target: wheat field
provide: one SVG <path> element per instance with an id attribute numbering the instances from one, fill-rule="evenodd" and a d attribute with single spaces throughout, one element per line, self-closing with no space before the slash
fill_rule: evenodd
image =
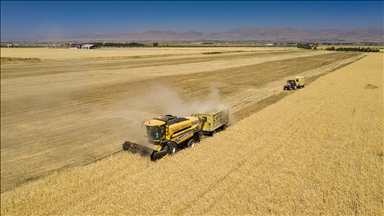
<path id="1" fill-rule="evenodd" d="M 183 150 L 158 162 L 152 162 L 147 158 L 121 151 L 93 163 L 52 172 L 46 176 L 1 193 L 1 215 L 34 215 L 38 214 L 97 215 L 115 214 L 142 215 L 235 215 L 383 215 L 384 196 L 383 191 L 384 182 L 383 175 L 383 53 L 370 53 L 353 63 L 322 76 L 303 89 L 289 95 L 259 111 L 238 121 L 226 130 L 211 137 L 205 138 L 193 148 Z"/>
<path id="2" fill-rule="evenodd" d="M 1 193 L 49 174 L 53 171 L 91 163 L 121 151 L 121 143 L 126 139 L 136 142 L 145 142 L 141 122 L 165 113 L 181 116 L 187 116 L 205 109 L 221 106 L 231 107 L 231 125 L 244 118 L 293 93 L 280 90 L 285 81 L 295 75 L 306 75 L 309 84 L 319 76 L 351 63 L 363 57 L 362 53 L 345 53 L 320 51 L 292 50 L 255 50 L 227 48 L 218 53 L 216 48 L 199 53 L 200 49 L 175 49 L 172 55 L 156 55 L 157 50 L 150 49 L 96 50 L 77 50 L 26 48 L 3 48 L 2 52 L 1 79 Z M 132 58 L 133 51 L 141 54 Z M 81 54 L 85 55 L 80 58 L 72 58 Z"/>
<path id="3" fill-rule="evenodd" d="M 109 48 L 89 50 L 75 49 L 66 49 L 22 48 L 7 49 L 2 48 L 1 51 L 2 57 L 17 58 L 34 58 L 45 61 L 59 61 L 74 60 L 92 58 L 130 58 L 134 57 L 138 58 L 158 56 L 191 55 L 212 52 L 232 53 L 235 52 L 248 52 L 271 51 L 288 51 L 298 49 L 294 47 L 209 47 L 179 48 L 174 47 L 170 48 L 115 48 Z"/>

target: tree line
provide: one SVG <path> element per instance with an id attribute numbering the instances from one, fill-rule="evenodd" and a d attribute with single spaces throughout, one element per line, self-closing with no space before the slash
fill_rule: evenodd
<path id="1" fill-rule="evenodd" d="M 341 47 L 335 48 L 333 45 L 332 47 L 328 47 L 324 49 L 326 50 L 333 51 L 347 51 L 364 52 L 380 52 L 380 50 L 378 49 L 374 49 L 367 47 Z M 297 48 L 306 49 L 317 49 L 318 45 L 318 43 L 298 43 L 297 46 Z"/>
<path id="2" fill-rule="evenodd" d="M 348 51 L 365 52 L 380 52 L 380 50 L 378 49 L 372 49 L 368 47 L 350 47 L 346 48 L 340 47 L 336 48 L 332 46 L 333 47 L 327 47 L 326 50 L 335 51 Z"/>
<path id="3" fill-rule="evenodd" d="M 314 48 L 312 49 L 317 49 L 318 45 L 318 43 L 298 43 L 297 46 L 297 48 L 306 49 L 310 49 Z"/>

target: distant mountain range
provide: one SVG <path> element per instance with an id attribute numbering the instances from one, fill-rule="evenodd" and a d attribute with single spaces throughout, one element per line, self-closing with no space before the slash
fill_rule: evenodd
<path id="1" fill-rule="evenodd" d="M 156 41 L 160 42 L 167 41 L 188 41 L 192 42 L 205 41 L 271 41 L 290 42 L 327 41 L 363 42 L 384 42 L 384 28 L 345 29 L 312 30 L 288 28 L 240 28 L 225 32 L 215 33 L 199 32 L 192 30 L 185 32 L 180 32 L 161 30 L 147 30 L 114 34 L 106 34 L 100 33 L 61 38 L 66 40 L 89 41 L 118 41 L 122 42 L 127 41 L 133 41 L 137 42 L 144 41 Z"/>

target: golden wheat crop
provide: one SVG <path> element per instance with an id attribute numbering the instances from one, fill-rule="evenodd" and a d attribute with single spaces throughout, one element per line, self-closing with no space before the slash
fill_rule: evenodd
<path id="1" fill-rule="evenodd" d="M 112 58 L 106 57 L 107 53 L 99 52 L 100 56 L 96 58 L 85 58 L 63 59 L 46 59 L 49 55 L 42 59 L 35 58 L 42 52 L 49 51 L 54 58 L 63 50 L 49 49 L 34 49 L 36 53 L 30 58 L 23 58 L 31 49 L 4 49 L 4 56 L 17 53 L 18 58 L 7 57 L 6 63 L 1 65 L 1 136 L 1 193 L 26 182 L 48 174 L 53 171 L 81 164 L 87 164 L 121 150 L 121 143 L 126 139 L 136 141 L 143 138 L 140 122 L 165 113 L 182 116 L 198 112 L 202 107 L 232 104 L 231 122 L 235 122 L 291 93 L 281 91 L 281 87 L 287 79 L 299 74 L 307 76 L 312 80 L 317 76 L 328 72 L 361 58 L 361 53 L 353 53 L 298 50 L 287 51 L 229 52 L 216 55 L 198 54 L 188 55 L 189 51 L 196 52 L 196 50 L 185 50 L 183 54 L 174 54 L 170 56 L 146 56 L 142 58 L 129 58 L 130 49 L 119 52 L 127 56 Z"/>
<path id="2" fill-rule="evenodd" d="M 145 158 L 125 152 L 120 152 L 100 161 L 84 166 L 55 172 L 45 177 L 1 194 L 1 215 L 62 214 L 74 215 L 119 214 L 139 215 L 158 214 L 170 215 L 185 214 L 241 215 L 248 214 L 263 215 L 267 214 L 288 215 L 383 215 L 383 187 L 383 53 L 373 53 L 358 61 L 324 76 L 297 92 L 240 121 L 213 137 L 206 138 L 192 149 L 186 149 L 159 162 L 154 163 Z"/>
<path id="3" fill-rule="evenodd" d="M 26 48 L 1 48 L 1 57 L 20 58 L 35 58 L 45 60 L 64 60 L 71 59 L 94 58 L 121 58 L 134 57 L 157 56 L 182 55 L 189 55 L 214 52 L 224 53 L 237 52 L 247 52 L 270 51 L 278 51 L 295 50 L 295 48 L 289 47 L 211 47 L 207 48 L 203 47 L 199 48 L 193 47 L 195 48 L 138 48 L 116 49 L 109 48 L 92 50 L 72 49 L 60 49 Z"/>

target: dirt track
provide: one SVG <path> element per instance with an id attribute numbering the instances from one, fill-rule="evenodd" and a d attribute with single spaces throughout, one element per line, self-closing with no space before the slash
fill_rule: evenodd
<path id="1" fill-rule="evenodd" d="M 124 140 L 140 140 L 141 134 L 140 122 L 160 114 L 189 115 L 199 111 L 200 107 L 223 105 L 232 107 L 232 124 L 294 92 L 282 92 L 282 86 L 289 77 L 296 75 L 305 75 L 312 78 L 359 59 L 361 54 L 318 51 L 314 52 L 302 51 L 248 51 L 210 55 L 198 53 L 133 57 L 115 56 L 110 57 L 41 59 L 37 62 L 20 61 L 15 64 L 2 63 L 1 68 L 1 191 L 3 192 L 21 183 L 64 167 L 88 163 L 121 150 L 121 145 Z M 6 57 L 6 50 L 2 50 L 2 57 Z"/>

